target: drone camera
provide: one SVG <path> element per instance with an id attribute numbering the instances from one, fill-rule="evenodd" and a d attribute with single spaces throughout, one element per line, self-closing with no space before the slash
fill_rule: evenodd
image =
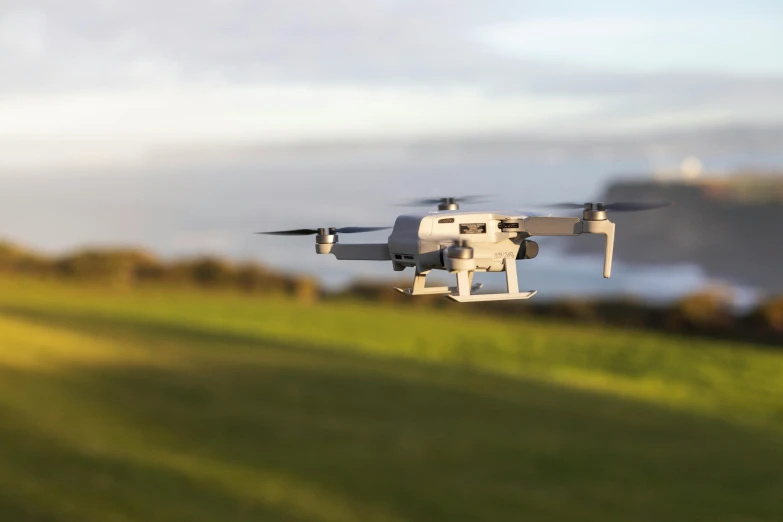
<path id="1" fill-rule="evenodd" d="M 516 259 L 521 260 L 529 259 L 533 259 L 538 256 L 539 250 L 539 246 L 537 242 L 533 241 L 523 241 L 518 252 Z"/>

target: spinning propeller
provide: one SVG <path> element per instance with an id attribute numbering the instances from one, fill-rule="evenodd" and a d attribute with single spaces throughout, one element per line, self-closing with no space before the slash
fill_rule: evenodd
<path id="1" fill-rule="evenodd" d="M 557 203 L 550 205 L 543 205 L 547 207 L 561 209 L 588 210 L 600 210 L 620 212 L 632 212 L 652 210 L 674 206 L 675 202 L 616 202 L 607 204 L 601 203 L 587 203 L 583 204 L 573 203 Z"/>
<path id="2" fill-rule="evenodd" d="M 439 210 L 459 210 L 459 203 L 463 203 L 468 204 L 485 202 L 489 199 L 485 196 L 469 195 L 468 196 L 456 197 L 426 198 L 413 200 L 400 206 L 421 206 L 438 205 Z"/>
<path id="3" fill-rule="evenodd" d="M 344 234 L 363 233 L 390 229 L 391 227 L 344 227 L 342 228 L 329 228 L 328 230 L 324 228 L 316 229 L 296 229 L 280 231 L 257 232 L 256 234 L 287 236 L 323 235 L 329 234 L 330 235 L 334 235 L 338 233 Z"/>

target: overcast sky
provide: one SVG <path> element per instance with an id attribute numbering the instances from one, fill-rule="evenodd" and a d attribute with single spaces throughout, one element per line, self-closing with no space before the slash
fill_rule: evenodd
<path id="1" fill-rule="evenodd" d="M 316 154 L 295 153 L 277 165 L 274 155 L 234 156 L 246 143 L 352 139 L 463 137 L 499 134 L 602 136 L 653 136 L 660 131 L 783 123 L 783 1 L 615 0 L 0 0 L 0 237 L 55 252 L 78 245 L 143 245 L 167 256 L 207 251 L 255 259 L 329 278 L 388 273 L 379 265 L 347 265 L 313 256 L 310 243 L 253 236 L 252 231 L 313 226 L 390 224 L 401 209 L 392 204 L 414 197 L 460 194 L 499 194 L 499 207 L 593 197 L 613 175 L 667 170 L 691 153 L 703 157 L 706 169 L 729 170 L 741 165 L 781 164 L 780 156 L 764 158 L 746 135 L 731 134 L 716 146 L 698 147 L 680 136 L 673 151 L 649 137 L 633 148 L 609 138 L 612 147 L 572 157 L 555 148 L 537 147 L 534 156 L 472 158 L 456 145 L 440 155 L 387 152 L 390 158 L 359 154 L 346 160 L 341 148 L 333 165 Z M 544 253 L 539 277 L 573 291 L 573 266 L 550 270 L 559 256 Z M 193 145 L 223 153 L 214 164 L 193 153 Z M 631 291 L 619 265 L 615 289 Z M 673 288 L 693 288 L 669 276 Z M 590 271 L 600 279 L 600 261 Z M 169 156 L 156 155 L 158 148 L 168 148 Z"/>
<path id="2" fill-rule="evenodd" d="M 112 144 L 202 141 L 331 139 L 345 137 L 461 135 L 501 132 L 565 133 L 639 131 L 661 128 L 783 122 L 783 4 L 779 0 L 734 2 L 635 1 L 413 0 L 0 0 L 0 151 L 5 158 L 34 155 L 40 143 L 68 148 L 75 143 L 88 144 L 93 154 L 110 153 Z"/>

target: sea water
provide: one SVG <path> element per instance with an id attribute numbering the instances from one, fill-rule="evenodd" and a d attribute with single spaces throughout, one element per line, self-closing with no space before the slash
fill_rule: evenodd
<path id="1" fill-rule="evenodd" d="M 331 256 L 315 256 L 312 237 L 277 237 L 254 235 L 259 231 L 306 227 L 393 225 L 396 215 L 418 209 L 400 206 L 413 198 L 487 194 L 490 202 L 463 208 L 534 209 L 546 202 L 595 200 L 610 180 L 625 177 L 648 177 L 653 166 L 646 157 L 559 157 L 555 155 L 487 157 L 430 156 L 409 152 L 401 154 L 333 155 L 290 154 L 268 158 L 262 154 L 195 162 L 150 161 L 140 165 L 61 171 L 50 169 L 32 173 L 3 172 L 0 199 L 0 236 L 52 254 L 84 246 L 140 246 L 168 258 L 212 253 L 234 259 L 254 260 L 280 270 L 315 276 L 328 288 L 339 288 L 359 279 L 401 281 L 413 274 L 392 272 L 389 262 L 339 262 Z M 711 284 L 697 265 L 659 266 L 628 265 L 616 260 L 611 280 L 602 278 L 602 259 L 564 255 L 561 245 L 570 238 L 542 238 L 539 258 L 519 262 L 520 287 L 540 291 L 536 299 L 562 296 L 631 295 L 653 300 L 671 300 Z M 705 161 L 707 168 L 723 171 L 750 164 L 748 157 L 715 157 Z M 341 237 L 341 241 L 383 242 L 388 232 Z M 478 275 L 490 288 L 503 286 L 503 274 Z M 739 289 L 739 301 L 752 302 L 758 294 L 754 289 Z M 765 158 L 767 164 L 783 164 L 780 158 Z M 615 252 L 621 260 L 623 245 L 617 243 Z"/>

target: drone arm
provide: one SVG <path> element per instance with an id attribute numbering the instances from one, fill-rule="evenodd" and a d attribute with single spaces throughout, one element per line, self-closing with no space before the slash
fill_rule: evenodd
<path id="1" fill-rule="evenodd" d="M 553 217 L 529 217 L 524 220 L 524 231 L 531 236 L 577 236 L 583 233 L 600 234 L 606 236 L 605 256 L 603 274 L 604 278 L 609 278 L 611 274 L 615 231 L 615 224 L 607 219 L 585 220 L 577 218 Z"/>
<path id="2" fill-rule="evenodd" d="M 328 246 L 330 246 L 329 252 L 318 252 L 321 253 L 331 253 L 339 260 L 347 260 L 390 261 L 391 257 L 387 243 L 369 244 L 348 244 L 336 243 Z"/>
<path id="3" fill-rule="evenodd" d="M 530 236 L 572 236 L 579 235 L 583 232 L 582 227 L 582 222 L 579 218 L 559 217 L 529 217 L 524 220 L 524 229 Z"/>

